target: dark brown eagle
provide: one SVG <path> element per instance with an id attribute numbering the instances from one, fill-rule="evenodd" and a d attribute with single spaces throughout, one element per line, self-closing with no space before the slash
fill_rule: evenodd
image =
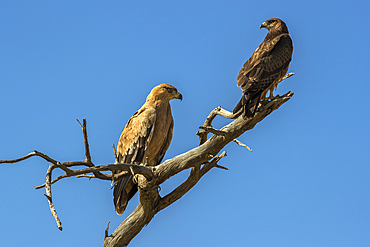
<path id="1" fill-rule="evenodd" d="M 265 28 L 269 31 L 264 40 L 258 47 L 241 69 L 237 78 L 238 83 L 237 86 L 242 88 L 243 95 L 241 99 L 233 110 L 234 113 L 238 112 L 243 107 L 242 115 L 244 119 L 253 117 L 258 107 L 260 101 L 265 99 L 266 93 L 270 90 L 270 98 L 272 98 L 272 93 L 281 79 L 284 77 L 287 72 L 292 57 L 293 47 L 292 42 L 286 24 L 281 20 L 277 18 L 271 18 L 260 25 L 260 28 Z"/>
<path id="2" fill-rule="evenodd" d="M 182 95 L 178 92 L 176 88 L 168 84 L 162 84 L 153 88 L 147 98 L 145 103 L 129 120 L 123 130 L 118 142 L 117 151 L 117 162 L 121 163 L 138 164 L 149 163 L 146 165 L 153 166 L 158 165 L 162 160 L 166 152 L 170 145 L 172 139 L 174 122 L 171 112 L 171 107 L 169 101 L 173 99 L 178 99 L 182 100 Z M 122 178 L 115 186 L 113 194 L 115 209 L 118 215 L 123 213 L 129 200 L 133 197 L 138 190 L 137 184 L 135 184 L 132 176 Z M 119 173 L 119 170 L 114 173 Z"/>

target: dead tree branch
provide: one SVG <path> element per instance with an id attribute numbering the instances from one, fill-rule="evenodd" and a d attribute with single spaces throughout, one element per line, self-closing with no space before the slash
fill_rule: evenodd
<path id="1" fill-rule="evenodd" d="M 62 231 L 61 221 L 60 220 L 57 214 L 54 206 L 52 201 L 51 188 L 51 178 L 52 172 L 55 167 L 54 163 L 53 165 L 49 165 L 49 167 L 46 174 L 46 181 L 45 186 L 46 190 L 46 194 L 44 194 L 46 197 L 48 201 L 50 209 L 51 212 L 56 221 L 58 229 L 61 231 Z"/>
<path id="2" fill-rule="evenodd" d="M 57 227 L 62 230 L 61 223 L 52 202 L 51 185 L 56 182 L 64 178 L 73 176 L 82 177 L 95 178 L 112 181 L 117 181 L 133 173 L 136 175 L 140 197 L 139 203 L 135 210 L 125 219 L 111 235 L 108 235 L 108 226 L 105 231 L 104 246 L 108 247 L 113 246 L 127 246 L 134 237 L 140 232 L 143 227 L 151 221 L 155 214 L 167 207 L 187 193 L 200 179 L 203 176 L 214 167 L 224 169 L 229 169 L 218 164 L 219 160 L 227 155 L 225 151 L 218 155 L 218 154 L 224 146 L 233 141 L 244 147 L 249 148 L 245 145 L 235 139 L 245 132 L 251 129 L 258 123 L 288 100 L 294 95 L 291 91 L 286 94 L 275 98 L 270 101 L 265 101 L 261 103 L 254 117 L 246 120 L 239 117 L 240 113 L 233 114 L 219 107 L 213 110 L 206 119 L 203 125 L 197 133 L 199 137 L 199 146 L 185 153 L 181 154 L 154 167 L 119 163 L 95 166 L 92 162 L 89 147 L 86 126 L 86 119 L 84 119 L 82 124 L 78 121 L 82 129 L 84 138 L 85 155 L 86 159 L 82 161 L 64 162 L 59 162 L 40 152 L 36 151 L 17 159 L 11 160 L 0 160 L 0 163 L 15 163 L 25 160 L 34 156 L 38 156 L 51 163 L 47 171 L 45 184 L 35 187 L 37 189 L 45 187 L 50 209 L 57 223 Z M 168 179 L 178 173 L 191 168 L 190 176 L 180 185 L 171 192 L 163 197 L 159 196 L 159 186 Z M 217 115 L 236 120 L 230 123 L 219 130 L 212 127 L 212 122 Z M 52 180 L 52 171 L 57 168 L 61 169 L 66 173 Z M 100 172 L 105 171 L 114 171 L 121 170 L 123 171 L 113 176 Z M 88 168 L 77 170 L 72 170 L 71 167 L 84 166 Z M 210 139 L 206 138 L 209 133 L 214 134 Z"/>
<path id="3" fill-rule="evenodd" d="M 232 140 L 239 145 L 246 148 L 250 151 L 252 151 L 252 149 L 238 140 L 236 139 Z"/>
<path id="4" fill-rule="evenodd" d="M 261 121 L 273 111 L 277 109 L 294 95 L 291 91 L 286 94 L 271 101 L 262 102 L 257 112 L 253 118 L 246 120 L 240 117 L 235 120 L 221 129 L 223 135 L 216 135 L 220 132 L 216 131 L 215 135 L 207 140 L 208 130 L 207 126 L 211 126 L 212 121 L 216 115 L 228 116 L 235 119 L 235 115 L 219 107 L 212 111 L 203 125 L 207 130 L 202 129 L 198 133 L 200 141 L 200 146 L 164 162 L 152 168 L 154 173 L 152 181 L 148 181 L 139 176 L 138 186 L 140 194 L 140 201 L 138 206 L 114 232 L 109 236 L 105 238 L 104 246 L 126 246 L 140 231 L 144 226 L 150 222 L 154 215 L 182 197 L 186 193 L 198 182 L 201 177 L 214 167 L 218 167 L 217 163 L 227 152 L 217 155 L 221 149 L 246 131 L 252 129 L 257 123 Z M 158 186 L 169 178 L 182 171 L 191 168 L 192 168 L 189 176 L 186 181 L 180 185 L 167 195 L 161 198 L 158 193 Z M 204 164 L 202 168 L 199 167 Z"/>

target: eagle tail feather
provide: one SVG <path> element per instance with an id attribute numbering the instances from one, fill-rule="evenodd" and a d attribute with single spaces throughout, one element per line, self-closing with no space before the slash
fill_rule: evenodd
<path id="1" fill-rule="evenodd" d="M 116 184 L 114 188 L 113 195 L 113 199 L 115 207 L 115 209 L 118 215 L 120 215 L 125 211 L 128 201 L 135 195 L 138 190 L 137 185 L 133 182 L 132 178 L 132 174 L 131 176 L 125 177 Z"/>
<path id="2" fill-rule="evenodd" d="M 238 112 L 241 108 L 243 108 L 242 115 L 243 119 L 247 119 L 252 117 L 254 116 L 259 104 L 261 96 L 261 92 L 259 91 L 257 92 L 249 92 L 244 93 L 242 97 L 238 103 L 235 107 L 233 111 L 234 114 Z"/>
<path id="3" fill-rule="evenodd" d="M 261 95 L 259 92 L 256 96 L 257 97 L 252 98 L 248 103 L 246 107 L 246 111 L 243 112 L 243 118 L 245 119 L 250 118 L 254 116 L 259 104 Z M 244 114 L 245 113 L 247 114 Z"/>
<path id="4" fill-rule="evenodd" d="M 249 100 L 249 96 L 250 98 L 249 94 L 245 93 L 244 93 L 241 98 L 239 102 L 237 104 L 233 110 L 233 114 L 237 113 L 240 109 L 241 108 L 246 105 L 246 104 Z"/>

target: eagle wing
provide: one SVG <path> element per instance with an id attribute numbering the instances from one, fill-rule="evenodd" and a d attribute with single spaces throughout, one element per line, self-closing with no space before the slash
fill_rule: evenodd
<path id="1" fill-rule="evenodd" d="M 154 108 L 143 107 L 135 113 L 129 120 L 123 130 L 118 143 L 117 150 L 118 162 L 120 163 L 139 164 L 143 162 L 144 156 L 153 136 L 156 120 L 156 112 Z M 132 175 L 123 178 L 115 185 L 113 195 L 117 214 L 122 214 L 126 207 L 129 200 L 134 196 L 137 191 L 137 187 L 132 180 Z M 119 170 L 114 173 L 119 173 Z"/>
<path id="2" fill-rule="evenodd" d="M 123 130 L 117 146 L 117 162 L 124 163 L 152 166 L 158 165 L 162 160 L 171 142 L 174 123 L 171 111 L 171 107 L 169 101 L 173 99 L 182 99 L 182 95 L 178 92 L 176 88 L 168 84 L 160 84 L 152 89 L 144 104 L 129 120 Z M 129 200 L 134 196 L 138 189 L 131 176 L 128 176 L 120 180 L 115 186 L 113 194 L 116 212 L 119 214 L 123 213 Z"/>
<path id="3" fill-rule="evenodd" d="M 123 130 L 119 140 L 117 148 L 118 162 L 122 163 L 126 163 L 137 164 L 142 162 L 144 155 L 145 151 L 149 144 L 153 135 L 156 119 L 156 112 L 154 108 L 143 107 L 135 113 L 129 120 Z"/>
<path id="4" fill-rule="evenodd" d="M 254 52 L 250 58 L 244 65 L 240 71 L 238 77 L 237 76 L 238 86 L 245 92 L 249 90 L 257 90 L 266 89 L 266 85 L 271 83 L 277 78 L 281 71 L 285 69 L 287 70 L 291 59 L 293 48 L 291 39 L 289 35 L 284 33 L 267 42 L 266 41 L 262 42 L 258 48 Z"/>
<path id="5" fill-rule="evenodd" d="M 243 118 L 247 118 L 253 116 L 261 99 L 264 99 L 267 92 L 274 89 L 277 85 L 279 81 L 287 72 L 292 55 L 293 48 L 292 41 L 288 33 L 283 33 L 268 41 L 262 42 L 245 64 L 240 71 L 237 78 L 238 83 L 237 85 L 241 88 L 244 94 L 241 99 L 233 110 L 234 113 L 238 112 L 240 108 L 244 107 L 243 114 Z"/>

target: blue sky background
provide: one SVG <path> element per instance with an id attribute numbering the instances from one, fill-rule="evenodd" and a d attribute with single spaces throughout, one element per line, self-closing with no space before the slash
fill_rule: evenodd
<path id="1" fill-rule="evenodd" d="M 213 169 L 184 197 L 160 213 L 133 239 L 131 246 L 370 246 L 370 157 L 368 92 L 369 46 L 368 18 L 370 9 L 369 1 L 255 1 L 0 1 L 0 159 L 14 159 L 37 149 L 60 161 L 83 160 L 84 155 L 81 129 L 75 119 L 87 118 L 91 153 L 96 165 L 114 162 L 112 144 L 116 143 L 126 122 L 143 103 L 151 88 L 163 82 L 175 85 L 184 97 L 183 101 L 171 101 L 175 122 L 174 137 L 165 159 L 171 158 L 196 146 L 199 141 L 195 133 L 210 111 L 219 105 L 231 111 L 242 94 L 236 86 L 236 77 L 241 67 L 264 38 L 268 30 L 259 30 L 259 24 L 271 17 L 279 17 L 287 23 L 294 45 L 293 59 L 289 71 L 297 73 L 279 85 L 277 93 L 283 94 L 290 90 L 296 92 L 292 99 L 238 139 L 253 148 L 252 153 L 232 142 L 225 147 L 228 156 L 219 161 L 221 165 L 229 167 L 230 171 Z M 33 186 L 43 184 L 48 163 L 39 158 L 32 158 L 21 163 L 0 166 L 0 238 L 2 246 L 102 246 L 106 224 L 111 221 L 109 234 L 133 211 L 139 200 L 135 195 L 123 216 L 117 216 L 114 210 L 109 181 L 68 178 L 52 186 L 54 204 L 62 222 L 63 232 L 59 231 L 49 209 L 44 190 L 35 190 Z M 186 178 L 188 172 L 183 172 L 162 185 L 161 195 L 165 195 Z M 219 128 L 231 121 L 217 117 L 213 125 Z"/>

